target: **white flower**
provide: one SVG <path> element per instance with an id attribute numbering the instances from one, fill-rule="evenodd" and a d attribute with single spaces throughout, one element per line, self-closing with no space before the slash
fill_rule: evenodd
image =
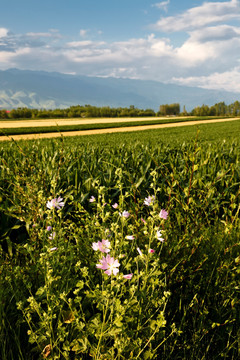
<path id="1" fill-rule="evenodd" d="M 60 210 L 60 208 L 64 206 L 63 198 L 59 197 L 57 198 L 55 198 L 47 202 L 47 205 L 46 205 L 48 209 L 52 209 L 56 208 Z"/>
<path id="2" fill-rule="evenodd" d="M 54 247 L 49 250 L 51 251 L 55 251 L 59 249 L 56 247 Z"/>
<path id="3" fill-rule="evenodd" d="M 127 235 L 125 238 L 128 240 L 134 240 L 134 236 L 132 235 Z"/>
<path id="4" fill-rule="evenodd" d="M 159 241 L 164 242 L 164 238 L 161 236 L 163 236 L 160 229 L 159 231 L 158 229 L 156 236 Z"/>
<path id="5" fill-rule="evenodd" d="M 56 232 L 54 232 L 50 234 L 49 239 L 52 240 L 55 238 L 56 234 Z"/>
<path id="6" fill-rule="evenodd" d="M 149 196 L 145 198 L 144 203 L 144 205 L 148 206 L 153 205 L 153 204 L 155 200 L 155 196 L 153 195 L 154 196 Z"/>

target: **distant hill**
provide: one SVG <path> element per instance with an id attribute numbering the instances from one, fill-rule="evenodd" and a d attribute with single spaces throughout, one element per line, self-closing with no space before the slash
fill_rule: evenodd
<path id="1" fill-rule="evenodd" d="M 95 106 L 126 107 L 133 106 L 144 109 L 150 108 L 156 111 L 161 104 L 180 103 L 181 107 L 186 106 L 187 111 L 191 111 L 194 107 L 204 105 L 202 104 L 211 105 L 223 101 L 228 104 L 240 99 L 240 93 L 234 93 L 221 90 L 207 90 L 202 88 L 182 86 L 171 84 L 166 84 L 155 81 L 135 80 L 131 79 L 109 78 L 91 77 L 75 75 L 68 75 L 55 72 L 32 71 L 13 69 L 0 71 L 0 109 L 10 109 L 19 107 L 55 109 L 56 108 L 65 108 L 74 105 L 82 105 L 89 104 Z"/>

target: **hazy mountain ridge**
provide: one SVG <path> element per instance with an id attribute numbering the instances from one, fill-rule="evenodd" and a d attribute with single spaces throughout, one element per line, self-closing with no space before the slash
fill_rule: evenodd
<path id="1" fill-rule="evenodd" d="M 224 91 L 208 90 L 200 88 L 183 86 L 171 84 L 165 84 L 155 81 L 135 80 L 131 79 L 109 78 L 91 77 L 75 75 L 68 75 L 55 72 L 33 71 L 13 69 L 0 71 L 0 109 L 10 109 L 20 107 L 53 109 L 54 108 L 64 108 L 73 105 L 82 105 L 89 104 L 95 106 L 126 107 L 133 105 L 138 108 L 158 110 L 160 104 L 180 103 L 182 109 L 184 104 L 188 111 L 199 105 L 205 104 L 210 105 L 223 101 L 226 103 L 232 103 L 240 98 L 240 93 L 236 93 Z"/>

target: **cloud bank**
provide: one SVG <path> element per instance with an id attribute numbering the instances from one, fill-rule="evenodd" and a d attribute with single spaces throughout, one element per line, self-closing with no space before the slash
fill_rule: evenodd
<path id="1" fill-rule="evenodd" d="M 148 34 L 144 37 L 128 39 L 124 41 L 109 42 L 92 40 L 90 36 L 91 30 L 79 29 L 79 39 L 70 41 L 56 29 L 52 29 L 39 33 L 13 34 L 10 29 L 0 28 L 0 69 L 2 70 L 13 67 L 21 69 L 54 71 L 81 74 L 92 76 L 107 76 L 154 80 L 215 89 L 222 89 L 240 92 L 240 27 L 238 23 L 240 16 L 240 0 L 219 2 L 205 2 L 200 6 L 192 8 L 178 15 L 161 17 L 155 24 L 151 24 L 152 33 Z M 177 45 L 171 40 L 175 33 L 184 33 L 184 40 Z M 165 1 L 153 4 L 157 9 L 166 11 L 170 1 Z"/>

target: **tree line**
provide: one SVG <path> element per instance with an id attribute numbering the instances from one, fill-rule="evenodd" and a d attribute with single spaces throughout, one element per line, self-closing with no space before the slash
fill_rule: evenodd
<path id="1" fill-rule="evenodd" d="M 10 110 L 0 110 L 0 119 L 30 119 L 59 118 L 103 118 L 110 117 L 114 118 L 123 117 L 164 116 L 185 116 L 189 115 L 198 116 L 240 116 L 240 101 L 236 101 L 228 106 L 223 101 L 212 106 L 204 105 L 196 107 L 188 113 L 184 105 L 182 112 L 180 110 L 180 104 L 178 103 L 160 105 L 159 109 L 156 113 L 153 109 L 140 109 L 132 105 L 128 107 L 124 107 L 112 108 L 108 106 L 104 106 L 100 107 L 88 105 L 78 105 L 63 109 L 32 109 L 24 107 Z"/>
<path id="2" fill-rule="evenodd" d="M 112 108 L 108 106 L 99 107 L 95 106 L 87 105 L 81 106 L 80 104 L 76 106 L 72 106 L 68 108 L 62 109 L 41 109 L 19 108 L 8 111 L 4 110 L 0 110 L 0 118 L 7 119 L 7 118 L 16 119 L 24 118 L 25 119 L 63 118 L 85 118 L 118 117 L 133 117 L 152 116 L 156 116 L 155 110 L 149 109 L 141 109 L 135 108 L 132 104 L 130 107 L 122 108 L 123 107 L 116 108 Z"/>
<path id="3" fill-rule="evenodd" d="M 229 105 L 227 105 L 223 102 L 218 103 L 210 107 L 206 105 L 199 106 L 194 108 L 191 113 L 191 115 L 198 116 L 239 116 L 240 114 L 240 103 L 239 101 L 235 101 L 235 102 Z"/>

